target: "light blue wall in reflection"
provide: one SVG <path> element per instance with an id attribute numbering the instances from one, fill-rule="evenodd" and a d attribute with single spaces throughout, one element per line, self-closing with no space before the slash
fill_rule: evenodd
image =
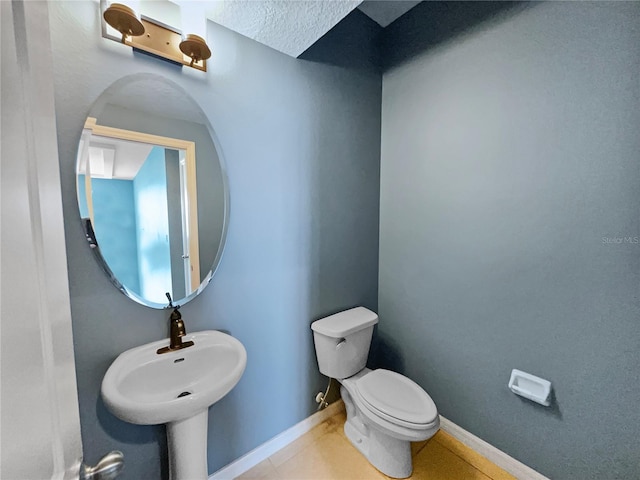
<path id="1" fill-rule="evenodd" d="M 134 182 L 130 180 L 91 178 L 92 197 L 94 208 L 94 230 L 103 256 L 113 273 L 124 285 L 135 291 L 139 291 L 138 259 L 136 235 L 137 225 L 136 216 L 134 212 Z"/>
<path id="2" fill-rule="evenodd" d="M 140 274 L 140 293 L 143 298 L 159 303 L 166 303 L 165 292 L 172 292 L 171 281 L 171 267 L 167 197 L 167 177 L 166 173 L 164 148 L 156 146 L 152 149 L 133 181 L 133 196 L 135 207 L 137 246 L 137 255 Z"/>
<path id="3" fill-rule="evenodd" d="M 80 214 L 81 218 L 88 218 L 89 216 L 88 208 L 87 204 L 85 184 L 85 174 L 78 174 L 77 186 L 78 200 Z"/>

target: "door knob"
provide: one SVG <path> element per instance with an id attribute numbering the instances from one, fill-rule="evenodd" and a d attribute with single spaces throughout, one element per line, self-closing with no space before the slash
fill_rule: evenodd
<path id="1" fill-rule="evenodd" d="M 124 456 L 122 452 L 118 451 L 113 451 L 103 457 L 95 466 L 91 467 L 84 464 L 82 465 L 80 473 L 80 480 L 108 480 L 115 479 L 121 472 L 124 466 Z"/>

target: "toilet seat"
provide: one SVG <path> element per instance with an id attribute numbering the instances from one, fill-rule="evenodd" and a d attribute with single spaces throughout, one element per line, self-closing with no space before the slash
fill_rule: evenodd
<path id="1" fill-rule="evenodd" d="M 436 407 L 430 396 L 417 384 L 408 378 L 398 373 L 382 369 L 378 369 L 369 372 L 354 383 L 364 407 L 372 413 L 390 422 L 410 428 L 422 429 L 436 422 L 438 415 Z"/>

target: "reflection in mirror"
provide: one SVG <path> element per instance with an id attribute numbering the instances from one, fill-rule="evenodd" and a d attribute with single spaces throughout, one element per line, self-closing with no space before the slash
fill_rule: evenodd
<path id="1" fill-rule="evenodd" d="M 207 285 L 221 257 L 228 213 L 228 196 L 225 176 L 219 153 L 197 107 L 185 108 L 185 93 L 159 76 L 137 75 L 141 79 L 114 85 L 102 95 L 87 120 L 79 143 L 76 172 L 79 208 L 88 241 L 111 280 L 123 293 L 142 304 L 157 308 L 166 307 L 166 292 L 170 293 L 177 304 L 182 304 L 194 297 Z M 158 88 L 163 90 L 169 113 L 180 118 L 172 118 L 162 115 L 154 98 Z"/>
<path id="2" fill-rule="evenodd" d="M 200 286 L 200 278 L 197 221 L 197 186 L 195 180 L 195 143 L 96 125 L 95 119 L 88 118 L 80 143 L 77 174 L 81 218 L 102 240 L 100 244 L 101 254 L 113 273 L 132 293 L 157 303 L 163 303 L 166 296 L 161 292 L 169 292 L 173 298 L 184 298 Z"/>

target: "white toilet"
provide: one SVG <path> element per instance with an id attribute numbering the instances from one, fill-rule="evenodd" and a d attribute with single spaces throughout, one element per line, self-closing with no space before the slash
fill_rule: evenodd
<path id="1" fill-rule="evenodd" d="M 337 379 L 341 384 L 341 395 L 346 407 L 347 417 L 344 430 L 351 443 L 366 457 L 372 465 L 386 475 L 395 478 L 406 478 L 412 474 L 412 464 L 410 442 L 427 440 L 439 430 L 439 417 L 435 404 L 428 394 L 417 384 L 403 375 L 384 369 L 372 370 L 365 367 L 369 351 L 374 326 L 378 321 L 378 315 L 363 307 L 357 307 L 313 322 L 311 326 L 314 333 L 314 341 L 320 372 L 327 376 Z"/>

